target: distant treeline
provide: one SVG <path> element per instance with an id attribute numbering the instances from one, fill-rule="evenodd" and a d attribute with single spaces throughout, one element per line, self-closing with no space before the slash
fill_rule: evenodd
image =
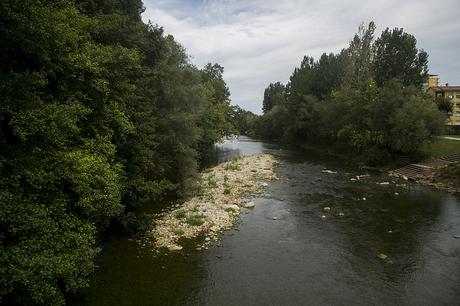
<path id="1" fill-rule="evenodd" d="M 311 144 L 330 144 L 354 152 L 368 163 L 384 163 L 399 155 L 415 155 L 420 148 L 442 132 L 447 117 L 439 111 L 431 97 L 424 92 L 423 87 L 428 75 L 428 56 L 425 51 L 417 49 L 415 37 L 398 28 L 391 30 L 387 28 L 378 38 L 374 39 L 375 24 L 371 22 L 367 27 L 361 26 L 348 47 L 337 54 L 323 54 L 318 61 L 306 56 L 302 61 L 300 67 L 296 68 L 286 86 L 278 82 L 269 85 L 265 90 L 263 104 L 263 116 L 252 122 L 252 130 L 262 138 L 300 145 Z"/>
<path id="2" fill-rule="evenodd" d="M 152 205 L 166 197 L 186 197 L 197 191 L 198 164 L 213 144 L 227 134 L 236 133 L 235 124 L 245 111 L 229 105 L 229 91 L 222 77 L 223 68 L 217 64 L 209 64 L 200 70 L 191 64 L 184 48 L 157 26 L 143 23 L 140 16 L 144 9 L 141 0 L 0 0 L 0 304 L 57 305 L 64 303 L 66 294 L 71 294 L 88 285 L 88 276 L 94 269 L 93 259 L 99 250 L 95 246 L 98 235 L 110 228 L 122 229 L 129 234 L 146 228 L 138 208 L 146 203 Z"/>

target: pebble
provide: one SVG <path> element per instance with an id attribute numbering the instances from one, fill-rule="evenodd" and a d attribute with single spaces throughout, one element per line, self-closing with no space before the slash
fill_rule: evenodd
<path id="1" fill-rule="evenodd" d="M 255 206 L 256 205 L 252 202 L 248 202 L 246 203 L 245 203 L 243 207 L 246 208 L 250 209 L 248 208 L 254 208 Z"/>
<path id="2" fill-rule="evenodd" d="M 168 246 L 168 250 L 171 251 L 178 251 L 182 250 L 183 247 L 178 245 L 170 245 L 172 246 Z"/>
<path id="3" fill-rule="evenodd" d="M 326 206 L 326 207 L 323 208 L 324 211 L 330 211 L 331 209 L 331 208 Z"/>
<path id="4" fill-rule="evenodd" d="M 241 213 L 241 207 L 252 208 L 256 205 L 247 198 L 247 194 L 261 192 L 262 188 L 269 186 L 268 180 L 276 179 L 275 173 L 271 173 L 273 162 L 273 157 L 268 155 L 261 155 L 254 157 L 245 157 L 245 161 L 249 168 L 241 167 L 242 177 L 238 178 L 239 172 L 237 171 L 232 172 L 226 171 L 229 184 L 236 183 L 235 188 L 231 185 L 234 195 L 222 195 L 220 189 L 210 189 L 213 200 L 202 197 L 193 198 L 183 204 L 171 203 L 171 209 L 165 210 L 155 224 L 155 228 L 150 232 L 157 237 L 155 244 L 156 247 L 165 247 L 173 251 L 182 249 L 182 247 L 174 247 L 177 243 L 179 235 L 171 235 L 172 231 L 182 222 L 175 217 L 174 213 L 180 207 L 186 211 L 190 211 L 199 204 L 199 212 L 204 215 L 205 222 L 199 227 L 189 226 L 184 223 L 181 227 L 187 235 L 192 237 L 201 234 L 205 234 L 203 239 L 210 243 L 213 239 L 217 240 L 217 237 L 210 237 L 209 234 L 215 235 L 222 230 L 231 228 L 235 226 L 236 217 Z M 213 176 L 218 181 L 225 180 L 223 172 L 224 166 L 220 165 L 211 171 L 203 174 L 205 178 Z M 196 246 L 197 249 L 204 249 L 205 245 Z M 261 170 L 254 174 L 252 169 Z M 251 210 L 245 210 L 244 213 L 251 213 Z M 246 200 L 242 199 L 246 194 Z M 239 231 L 238 227 L 233 230 Z"/>
<path id="5" fill-rule="evenodd" d="M 396 195 L 396 196 L 400 194 L 397 192 L 395 192 L 394 195 Z"/>
<path id="6" fill-rule="evenodd" d="M 322 215 L 321 218 L 324 219 L 327 217 L 324 215 Z"/>
<path id="7" fill-rule="evenodd" d="M 366 197 L 363 197 L 362 200 L 365 201 L 366 201 Z"/>
<path id="8" fill-rule="evenodd" d="M 277 217 L 272 217 L 272 220 L 277 220 Z"/>

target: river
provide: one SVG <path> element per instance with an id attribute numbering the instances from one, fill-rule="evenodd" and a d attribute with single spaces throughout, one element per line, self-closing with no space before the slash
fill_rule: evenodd
<path id="1" fill-rule="evenodd" d="M 353 181 L 349 179 L 364 173 L 332 159 L 321 158 L 312 154 L 288 151 L 275 146 L 242 137 L 239 141 L 227 142 L 217 147 L 215 162 L 221 162 L 235 157 L 268 152 L 279 157 L 280 162 L 276 170 L 280 180 L 270 182 L 264 194 L 254 198 L 255 210 L 242 210 L 241 219 L 234 229 L 224 232 L 221 242 L 204 251 L 195 251 L 192 240 L 181 252 L 158 255 L 127 238 L 116 238 L 106 244 L 97 263 L 99 267 L 92 279 L 90 288 L 85 292 L 83 304 L 90 305 L 460 305 L 460 239 L 455 239 L 454 235 L 460 235 L 460 199 L 455 195 L 425 187 L 405 183 L 385 185 L 377 184 L 391 179 L 383 175 L 373 173 L 369 178 Z M 324 169 L 337 170 L 337 174 L 323 173 Z"/>

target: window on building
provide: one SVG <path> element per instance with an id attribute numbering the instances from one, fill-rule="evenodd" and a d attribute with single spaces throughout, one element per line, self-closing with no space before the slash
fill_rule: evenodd
<path id="1" fill-rule="evenodd" d="M 460 94 L 456 94 L 456 98 L 459 99 L 460 99 Z"/>
<path id="2" fill-rule="evenodd" d="M 442 92 L 436 92 L 436 97 L 442 97 Z"/>

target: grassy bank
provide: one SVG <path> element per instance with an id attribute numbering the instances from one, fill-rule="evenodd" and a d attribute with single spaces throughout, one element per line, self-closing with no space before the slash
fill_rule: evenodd
<path id="1" fill-rule="evenodd" d="M 460 153 L 460 140 L 442 139 L 440 138 L 431 144 L 422 149 L 422 152 L 425 156 L 434 158 L 442 156 L 449 155 L 457 153 Z"/>

